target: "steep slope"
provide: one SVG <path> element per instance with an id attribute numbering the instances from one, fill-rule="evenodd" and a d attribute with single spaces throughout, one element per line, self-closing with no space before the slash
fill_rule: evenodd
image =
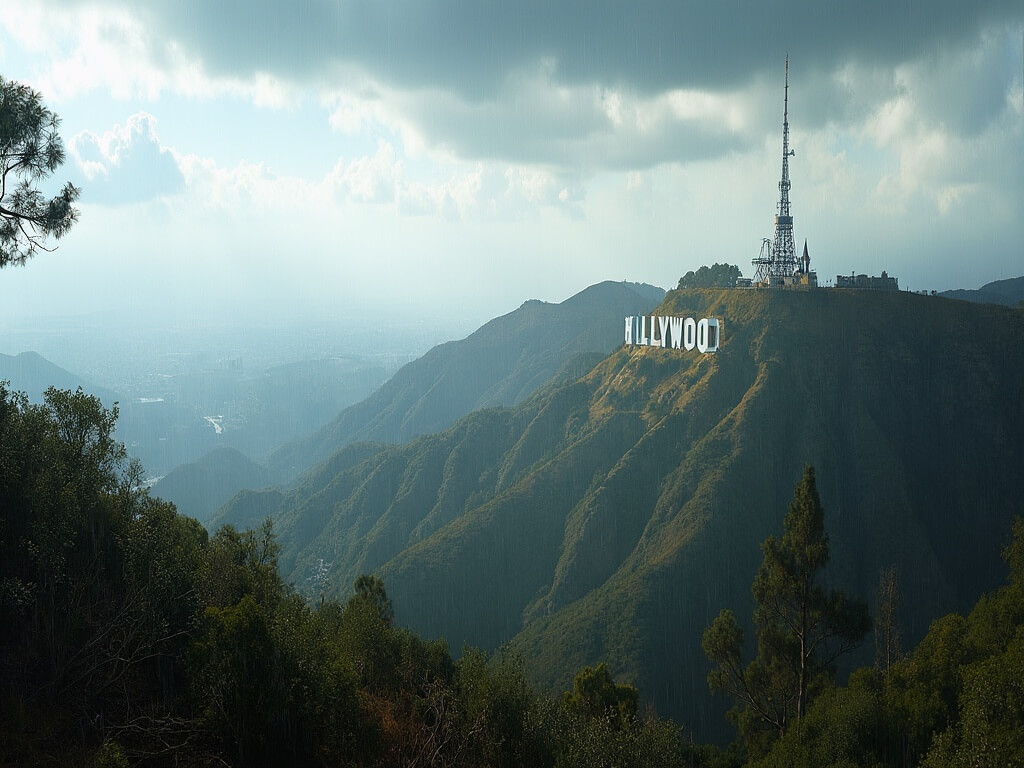
<path id="1" fill-rule="evenodd" d="M 723 606 L 750 617 L 750 585 L 760 559 L 759 542 L 776 532 L 804 461 L 816 464 L 832 542 L 831 578 L 846 589 L 870 600 L 881 569 L 896 564 L 904 600 L 902 627 L 911 643 L 921 637 L 934 617 L 969 607 L 975 598 L 1002 578 L 998 554 L 1013 515 L 1024 511 L 1012 478 L 1023 461 L 1024 329 L 1021 313 L 958 306 L 925 297 L 815 294 L 755 297 L 765 301 L 762 326 L 745 323 L 740 305 L 719 306 L 732 333 L 709 378 L 706 393 L 691 403 L 712 412 L 717 423 L 692 442 L 684 438 L 681 460 L 671 471 L 649 474 L 646 488 L 657 500 L 641 505 L 642 532 L 626 558 L 604 563 L 613 576 L 567 590 L 558 577 L 584 550 L 599 556 L 630 507 L 585 502 L 580 513 L 593 533 L 564 548 L 541 618 L 527 625 L 512 644 L 535 662 L 534 673 L 551 684 L 566 685 L 566 673 L 589 658 L 611 658 L 659 703 L 704 734 L 714 734 L 725 722 L 707 700 L 700 632 Z M 692 415 L 683 403 L 644 436 L 652 455 L 665 456 Z M 626 456 L 621 471 L 637 475 L 650 464 Z M 745 379 L 752 383 L 738 398 L 734 383 Z M 756 361 L 756 376 L 744 368 Z"/>
<path id="2" fill-rule="evenodd" d="M 391 379 L 363 401 L 346 409 L 332 422 L 309 437 L 287 445 L 275 452 L 266 464 L 285 477 L 291 477 L 326 458 L 345 444 L 362 441 L 401 443 L 418 435 L 441 431 L 466 414 L 479 408 L 515 405 L 557 374 L 593 365 L 593 353 L 608 354 L 622 339 L 617 318 L 651 310 L 664 296 L 664 290 L 644 284 L 604 282 L 588 288 L 557 305 L 531 299 L 511 313 L 492 320 L 465 339 L 442 344 L 400 369 Z"/>
<path id="3" fill-rule="evenodd" d="M 903 597 L 902 628 L 910 644 L 921 638 L 932 618 L 968 607 L 1003 578 L 998 554 L 1014 514 L 1024 513 L 1018 480 L 1024 453 L 1024 312 L 915 295 L 841 291 L 775 292 L 733 290 L 670 292 L 658 314 L 720 317 L 725 339 L 717 355 L 646 347 L 621 348 L 582 377 L 543 389 L 516 408 L 476 412 L 444 432 L 400 446 L 349 446 L 289 493 L 242 494 L 223 510 L 229 520 L 269 512 L 279 520 L 284 566 L 300 584 L 318 558 L 333 563 L 333 589 L 343 593 L 359 571 L 377 570 L 387 582 L 399 620 L 428 635 L 444 635 L 454 649 L 469 643 L 491 649 L 508 642 L 522 652 L 538 682 L 564 688 L 580 666 L 603 660 L 652 699 L 660 712 L 675 715 L 703 738 L 723 735 L 725 702 L 709 700 L 699 634 L 723 606 L 749 618 L 760 541 L 781 529 L 781 518 L 805 463 L 815 464 L 832 545 L 831 581 L 869 599 L 882 568 L 897 565 Z"/>
<path id="4" fill-rule="evenodd" d="M 268 470 L 232 448 L 218 448 L 206 454 L 195 462 L 179 466 L 158 481 L 152 488 L 153 495 L 173 502 L 180 513 L 193 517 L 205 524 L 209 523 L 212 516 L 220 507 L 240 490 L 248 488 L 261 488 L 270 484 L 272 479 Z"/>

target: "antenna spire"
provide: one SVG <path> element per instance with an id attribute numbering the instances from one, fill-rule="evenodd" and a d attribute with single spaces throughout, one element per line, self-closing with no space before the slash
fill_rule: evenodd
<path id="1" fill-rule="evenodd" d="M 789 158 L 796 154 L 789 146 L 788 98 L 788 52 L 785 63 L 782 169 L 781 179 L 779 183 L 780 196 L 775 217 L 775 240 L 766 240 L 767 256 L 763 245 L 761 255 L 752 262 L 755 268 L 755 282 L 772 282 L 772 278 L 789 278 L 796 272 L 797 262 L 793 232 L 793 218 L 791 214 L 789 194 L 791 186 L 789 175 Z"/>
<path id="2" fill-rule="evenodd" d="M 785 77 L 784 100 L 784 125 L 788 127 L 788 54 L 787 52 L 785 63 Z"/>

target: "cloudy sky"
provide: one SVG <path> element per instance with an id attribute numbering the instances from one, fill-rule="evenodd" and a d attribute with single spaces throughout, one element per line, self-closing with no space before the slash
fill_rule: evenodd
<path id="1" fill-rule="evenodd" d="M 840 273 L 887 271 L 913 290 L 970 287 L 1024 273 L 1024 6 L 1017 0 L 760 1 L 330 0 L 287 2 L 180 0 L 0 0 L 0 75 L 31 85 L 62 118 L 68 160 L 56 177 L 82 186 L 81 220 L 55 251 L 0 274 L 0 319 L 113 310 L 128 318 L 147 313 L 200 316 L 207 312 L 272 321 L 382 309 L 397 313 L 443 307 L 480 321 L 515 308 L 527 297 L 558 301 L 601 279 L 643 281 L 671 288 L 685 271 L 713 262 L 737 263 L 747 276 L 764 237 L 771 236 L 780 175 L 783 72 L 789 54 L 792 202 L 798 245 L 805 239 L 822 282 Z"/>

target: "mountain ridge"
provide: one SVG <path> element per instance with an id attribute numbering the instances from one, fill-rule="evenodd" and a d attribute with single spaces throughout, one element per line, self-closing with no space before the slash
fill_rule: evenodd
<path id="1" fill-rule="evenodd" d="M 965 608 L 1003 577 L 992 564 L 1013 514 L 1024 511 L 1010 479 L 1022 456 L 1024 312 L 925 296 L 847 291 L 781 292 L 671 291 L 656 313 L 723 319 L 723 345 L 715 355 L 647 347 L 620 348 L 577 379 L 553 383 L 512 408 L 479 411 L 438 433 L 402 445 L 349 447 L 267 508 L 281 526 L 282 565 L 298 584 L 318 558 L 335 563 L 334 590 L 344 590 L 354 573 L 373 570 L 384 576 L 399 619 L 426 635 L 493 649 L 507 643 L 524 655 L 537 682 L 556 688 L 567 686 L 575 669 L 604 660 L 702 738 L 722 735 L 721 701 L 709 701 L 699 634 L 722 607 L 750 617 L 750 586 L 765 536 L 775 533 L 805 462 L 815 464 L 833 550 L 830 580 L 856 594 L 869 598 L 881 567 L 899 566 L 909 604 L 902 617 L 908 640 L 919 638 L 936 615 Z M 222 520 L 241 519 L 261 496 L 242 494 L 221 511 Z"/>
<path id="2" fill-rule="evenodd" d="M 608 319 L 648 311 L 664 297 L 664 290 L 645 284 L 605 281 L 586 288 L 558 304 L 529 300 L 512 312 L 489 321 L 464 339 L 441 344 L 407 365 L 363 401 L 343 410 L 332 422 L 310 436 L 283 446 L 272 454 L 266 463 L 283 477 L 292 477 L 325 459 L 342 446 L 356 441 L 401 443 L 419 435 L 441 431 L 466 414 L 479 408 L 517 404 L 554 376 L 569 374 L 576 354 L 608 353 L 619 342 L 620 330 L 607 325 Z"/>
<path id="3" fill-rule="evenodd" d="M 250 459 L 237 449 L 230 447 L 219 447 L 205 454 L 195 461 L 178 466 L 155 483 L 151 490 L 154 495 L 174 503 L 179 513 L 195 518 L 204 524 L 208 523 L 213 514 L 238 491 L 249 488 L 258 489 L 271 484 L 273 477 L 269 470 Z"/>
<path id="4" fill-rule="evenodd" d="M 1019 306 L 1024 300 L 1024 276 L 990 282 L 977 289 L 958 289 L 942 292 L 938 295 L 943 297 L 975 302 L 998 304 L 1009 306 Z"/>
<path id="5" fill-rule="evenodd" d="M 14 355 L 0 354 L 0 381 L 7 380 L 11 381 L 13 388 L 26 393 L 31 402 L 41 402 L 45 390 L 51 386 L 61 389 L 75 390 L 80 387 L 86 392 L 98 396 L 109 409 L 115 402 L 123 401 L 123 397 L 110 390 L 87 381 L 33 351 L 25 351 Z"/>

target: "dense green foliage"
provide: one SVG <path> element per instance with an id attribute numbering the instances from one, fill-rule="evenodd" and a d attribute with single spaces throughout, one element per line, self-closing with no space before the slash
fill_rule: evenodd
<path id="1" fill-rule="evenodd" d="M 814 464 L 829 542 L 829 587 L 866 599 L 876 593 L 880 571 L 895 567 L 902 596 L 895 616 L 907 649 L 922 640 L 931 621 L 953 611 L 964 612 L 1003 579 L 997 554 L 1024 499 L 1016 483 L 1024 453 L 1024 314 L 1005 308 L 896 292 L 671 291 L 658 314 L 723 318 L 723 345 L 715 355 L 653 348 L 620 348 L 582 376 L 543 388 L 514 408 L 476 411 L 445 430 L 401 445 L 348 445 L 289 489 L 242 494 L 223 510 L 221 520 L 244 528 L 271 514 L 281 542 L 280 564 L 286 579 L 304 588 L 320 561 L 332 562 L 330 597 L 341 598 L 359 573 L 380 573 L 401 622 L 426 636 L 445 636 L 456 649 L 468 643 L 492 653 L 507 642 L 527 659 L 533 683 L 560 690 L 571 687 L 575 670 L 603 661 L 664 713 L 693 728 L 697 738 L 724 742 L 733 735 L 723 715 L 729 703 L 709 693 L 701 634 L 723 607 L 731 608 L 747 637 L 754 639 L 752 583 L 762 560 L 761 542 L 781 533 L 781 520 L 805 463 Z M 873 649 L 868 642 L 839 667 L 870 663 Z"/>
<path id="2" fill-rule="evenodd" d="M 43 105 L 41 95 L 25 85 L 0 77 L 0 268 L 10 265 L 22 265 L 39 250 L 48 250 L 44 244 L 49 236 L 61 238 L 77 219 L 77 211 L 73 206 L 81 191 L 68 182 L 57 196 L 47 200 L 37 187 L 38 182 L 53 173 L 65 161 L 65 151 L 58 131 L 60 122 L 57 116 Z"/>
<path id="3" fill-rule="evenodd" d="M 703 765 L 717 753 L 687 744 L 672 723 L 636 715 L 636 689 L 614 683 L 602 665 L 597 688 L 585 682 L 562 702 L 533 692 L 517 657 L 466 649 L 456 662 L 443 641 L 427 641 L 393 624 L 390 600 L 379 576 L 360 576 L 347 602 L 325 600 L 312 607 L 281 579 L 278 568 L 279 548 L 270 521 L 244 533 L 226 525 L 213 534 L 139 488 L 140 468 L 125 462 L 124 449 L 111 438 L 116 416 L 92 396 L 50 389 L 39 406 L 0 385 L 0 728 L 0 765 L 186 766 L 190 765 L 429 766 L 640 766 Z M 580 704 L 583 689 L 615 702 L 614 710 Z"/>
<path id="4" fill-rule="evenodd" d="M 762 545 L 764 559 L 752 586 L 757 606 L 753 615 L 757 636 L 757 657 L 744 667 L 741 660 L 742 632 L 731 611 L 723 610 L 701 638 L 704 651 L 715 666 L 707 679 L 712 690 L 727 691 L 737 699 L 737 708 L 732 712 L 750 754 L 758 755 L 771 740 L 765 738 L 765 728 L 771 736 L 782 736 L 805 716 L 808 702 L 833 679 L 835 659 L 855 647 L 871 627 L 866 604 L 846 597 L 842 592 L 822 588 L 823 572 L 829 556 L 823 509 L 816 489 L 814 468 L 807 466 L 783 522 L 784 533 L 780 540 L 770 535 Z"/>
<path id="5" fill-rule="evenodd" d="M 709 288 L 728 288 L 735 287 L 738 280 L 741 276 L 741 271 L 737 266 L 726 264 L 715 263 L 710 267 L 703 265 L 695 272 L 691 270 L 678 280 L 678 289 Z"/>
<path id="6" fill-rule="evenodd" d="M 379 618 L 385 623 L 390 625 L 394 617 L 394 613 L 390 598 L 386 595 L 386 588 L 380 577 L 374 575 L 362 574 L 355 580 L 354 585 L 356 596 L 372 605 L 376 608 Z"/>
<path id="7" fill-rule="evenodd" d="M 981 598 L 967 618 L 954 614 L 935 621 L 917 649 L 885 670 L 863 668 L 852 674 L 848 686 L 828 689 L 811 704 L 806 717 L 776 742 L 767 756 L 754 764 L 768 768 L 816 768 L 836 766 L 925 766 L 929 768 L 1024 765 L 1024 521 L 1016 520 L 1012 544 L 1003 553 L 1010 566 L 1010 583 Z"/>
<path id="8" fill-rule="evenodd" d="M 594 717 L 606 717 L 611 724 L 620 727 L 637 715 L 638 691 L 634 686 L 616 684 L 612 679 L 605 663 L 600 663 L 595 668 L 585 667 L 575 677 L 572 691 L 567 691 L 562 698 L 564 703 L 579 712 Z"/>
<path id="9" fill-rule="evenodd" d="M 613 679 L 605 663 L 583 668 L 559 700 L 538 693 L 529 685 L 521 657 L 503 651 L 492 657 L 469 647 L 455 661 L 444 641 L 427 641 L 393 623 L 390 599 L 379 576 L 360 577 L 347 601 L 324 600 L 311 605 L 280 579 L 280 550 L 270 520 L 244 533 L 226 525 L 209 537 L 200 525 L 139 488 L 140 468 L 125 461 L 124 448 L 110 438 L 116 414 L 80 392 L 50 390 L 41 406 L 0 388 L 0 765 L 125 765 L 495 766 L 739 766 L 744 760 L 739 742 L 726 752 L 690 743 L 677 725 L 640 712 L 640 690 Z M 952 614 L 936 622 L 914 652 L 882 669 L 859 669 L 842 688 L 819 676 L 805 716 L 790 725 L 754 766 L 959 766 L 1020 764 L 1024 755 L 1024 523 L 1019 518 L 1004 556 L 1010 567 L 1010 583 L 979 600 L 967 618 Z M 804 521 L 810 523 L 804 543 L 824 540 L 806 476 L 778 542 L 764 545 L 766 563 Z"/>

